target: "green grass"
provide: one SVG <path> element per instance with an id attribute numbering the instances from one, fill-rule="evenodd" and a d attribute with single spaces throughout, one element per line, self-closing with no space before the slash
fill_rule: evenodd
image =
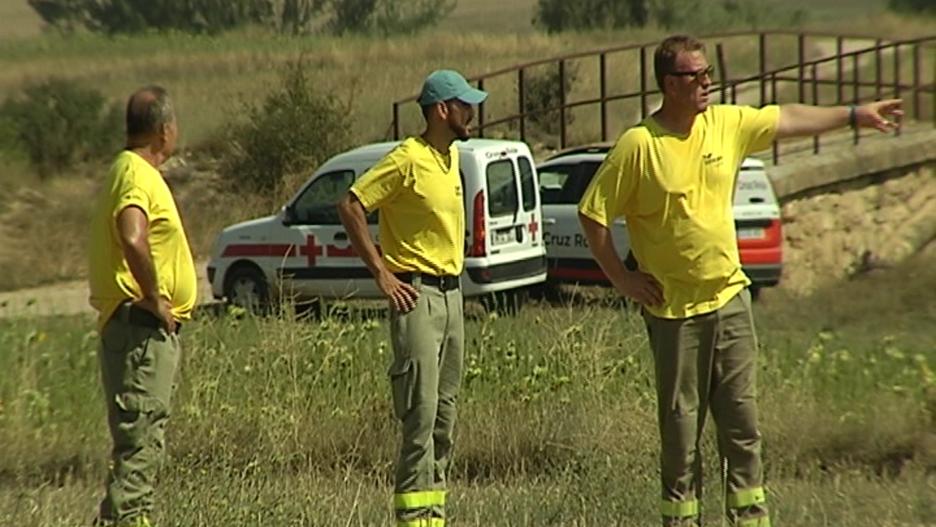
<path id="1" fill-rule="evenodd" d="M 391 412 L 385 372 L 389 359 L 385 319 L 363 317 L 353 306 L 347 314 L 310 322 L 201 315 L 184 329 L 185 354 L 169 437 L 171 459 L 160 484 L 161 517 L 165 525 L 373 525 L 389 522 L 390 477 L 398 431 Z M 761 340 L 760 397 L 770 501 L 778 524 L 797 526 L 832 525 L 913 525 L 930 523 L 936 501 L 934 414 L 936 410 L 936 334 L 932 326 L 936 301 L 917 292 L 936 288 L 933 260 L 917 259 L 891 271 L 831 287 L 806 300 L 771 291 L 755 307 Z M 515 318 L 480 315 L 467 322 L 467 352 L 453 480 L 452 512 L 459 525 L 639 525 L 655 522 L 657 497 L 655 408 L 650 361 L 642 326 L 637 314 L 596 301 L 573 305 L 531 304 Z M 90 317 L 0 321 L 0 485 L 0 516 L 26 526 L 80 525 L 90 517 L 105 469 L 107 442 L 95 352 L 97 340 Z M 709 480 L 706 511 L 717 522 L 719 484 L 710 424 L 705 447 Z"/>

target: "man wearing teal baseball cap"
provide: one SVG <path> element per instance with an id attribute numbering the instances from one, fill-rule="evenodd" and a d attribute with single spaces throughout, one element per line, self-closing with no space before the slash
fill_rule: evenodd
<path id="1" fill-rule="evenodd" d="M 391 339 L 394 356 L 389 371 L 395 414 L 402 424 L 402 441 L 396 470 L 394 504 L 398 527 L 445 527 L 446 474 L 452 452 L 457 393 L 462 379 L 464 339 L 463 303 L 459 277 L 463 268 L 465 222 L 458 152 L 454 140 L 468 140 L 475 105 L 485 100 L 488 94 L 471 86 L 458 72 L 438 69 L 427 77 L 418 100 L 427 124 L 422 135 L 406 139 L 353 184 L 349 192 L 338 205 L 339 214 L 355 250 L 362 258 L 390 303 Z M 369 236 L 366 214 L 379 209 L 380 254 Z"/>
<path id="2" fill-rule="evenodd" d="M 479 104 L 486 99 L 487 93 L 471 86 L 462 75 L 453 70 L 435 70 L 426 79 L 421 94 L 418 100 L 419 104 L 424 107 L 431 104 L 456 99 L 468 104 Z"/>

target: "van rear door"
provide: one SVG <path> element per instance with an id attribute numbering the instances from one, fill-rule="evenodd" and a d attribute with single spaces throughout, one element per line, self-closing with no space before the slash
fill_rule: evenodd
<path id="1" fill-rule="evenodd" d="M 487 192 L 486 229 L 488 233 L 488 254 L 492 259 L 499 260 L 498 256 L 519 256 L 518 253 L 529 252 L 542 245 L 541 219 L 536 171 L 530 158 L 517 150 L 513 149 L 504 151 L 500 155 L 488 160 L 482 168 Z"/>

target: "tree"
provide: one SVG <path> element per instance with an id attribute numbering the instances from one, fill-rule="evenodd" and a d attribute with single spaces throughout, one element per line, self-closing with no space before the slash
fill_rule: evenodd
<path id="1" fill-rule="evenodd" d="M 889 7 L 891 10 L 908 14 L 921 14 L 936 15 L 936 0 L 890 0 Z"/>
<path id="2" fill-rule="evenodd" d="M 122 111 L 119 105 L 108 105 L 106 100 L 99 92 L 62 79 L 51 79 L 41 83 L 28 85 L 23 91 L 22 97 L 8 98 L 0 108 L 0 120 L 7 124 L 10 131 L 6 146 L 22 151 L 42 178 L 49 177 L 75 163 L 101 157 L 116 149 L 122 136 Z"/>
<path id="3" fill-rule="evenodd" d="M 248 25 L 263 25 L 285 33 L 299 34 L 311 32 L 318 26 L 336 34 L 353 33 L 378 33 L 384 35 L 414 32 L 436 23 L 453 10 L 457 0 L 28 0 L 30 5 L 48 25 L 68 31 L 80 28 L 111 34 L 131 34 L 147 31 L 180 31 L 190 33 L 216 33 Z"/>
<path id="4" fill-rule="evenodd" d="M 376 33 L 381 35 L 406 34 L 413 33 L 435 24 L 449 14 L 455 8 L 457 0 L 329 0 L 332 14 L 328 27 L 334 34 L 355 33 Z"/>
<path id="5" fill-rule="evenodd" d="M 642 27 L 649 22 L 651 4 L 649 0 L 579 0 L 574 2 L 563 0 L 538 0 L 537 13 L 534 24 L 541 26 L 549 32 L 556 32 L 568 30 L 580 30 L 629 27 Z"/>
<path id="6" fill-rule="evenodd" d="M 231 123 L 227 137 L 231 148 L 222 164 L 224 172 L 237 184 L 237 190 L 268 192 L 277 190 L 287 176 L 306 175 L 331 156 L 346 149 L 350 143 L 350 124 L 349 109 L 332 96 L 319 93 L 315 90 L 301 59 L 285 68 L 279 86 L 268 94 L 261 104 L 246 106 L 243 118 Z"/>

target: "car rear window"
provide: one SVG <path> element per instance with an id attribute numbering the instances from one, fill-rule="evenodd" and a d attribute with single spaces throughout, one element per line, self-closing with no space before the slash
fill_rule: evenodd
<path id="1" fill-rule="evenodd" d="M 563 190 L 570 179 L 573 168 L 571 165 L 557 165 L 559 166 L 541 167 L 539 171 L 539 176 L 541 200 L 544 205 L 560 204 L 563 203 Z"/>
<path id="2" fill-rule="evenodd" d="M 523 209 L 526 212 L 531 211 L 535 208 L 536 202 L 536 188 L 534 178 L 534 173 L 531 162 L 525 157 L 520 157 L 518 160 L 520 174 Z"/>
<path id="3" fill-rule="evenodd" d="M 491 162 L 486 168 L 486 176 L 489 201 L 488 210 L 491 216 L 512 215 L 516 213 L 519 203 L 515 179 L 514 166 L 510 159 Z"/>
<path id="4" fill-rule="evenodd" d="M 540 167 L 539 176 L 541 200 L 544 205 L 551 204 L 578 204 L 601 163 L 590 161 L 578 163 Z"/>

